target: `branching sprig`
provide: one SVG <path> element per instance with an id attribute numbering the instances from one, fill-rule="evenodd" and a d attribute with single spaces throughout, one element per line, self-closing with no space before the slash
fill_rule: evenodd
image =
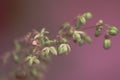
<path id="1" fill-rule="evenodd" d="M 69 22 L 65 22 L 60 28 L 57 35 L 52 39 L 51 39 L 48 37 L 49 31 L 47 31 L 44 27 L 41 31 L 35 30 L 34 30 L 31 32 L 30 32 L 22 38 L 19 39 L 15 41 L 15 49 L 9 53 L 14 58 L 12 58 L 16 65 L 18 66 L 19 70 L 17 70 L 17 74 L 15 71 L 15 74 L 17 79 L 22 78 L 28 79 L 27 78 L 32 76 L 34 79 L 38 79 L 39 80 L 41 77 L 42 72 L 46 71 L 45 70 L 45 66 L 47 62 L 48 63 L 52 55 L 56 56 L 61 55 L 67 55 L 70 53 L 71 49 L 71 42 L 73 42 L 82 46 L 84 43 L 88 43 L 90 44 L 92 43 L 92 39 L 91 38 L 85 31 L 85 30 L 90 29 L 96 28 L 94 29 L 96 30 L 94 36 L 97 37 L 101 36 L 102 31 L 104 33 L 103 37 L 104 36 L 103 46 L 105 49 L 109 49 L 111 46 L 112 41 L 111 40 L 110 38 L 117 35 L 119 32 L 118 28 L 117 27 L 106 24 L 104 24 L 102 20 L 99 20 L 96 24 L 96 25 L 88 27 L 84 27 L 84 26 L 87 22 L 87 18 L 88 19 L 92 18 L 92 14 L 89 12 L 87 12 L 81 15 L 78 15 L 76 18 L 76 23 L 73 25 L 72 26 Z M 5 61 L 10 57 L 5 58 L 7 54 L 3 57 L 3 61 Z M 21 72 L 22 71 L 24 72 Z"/>

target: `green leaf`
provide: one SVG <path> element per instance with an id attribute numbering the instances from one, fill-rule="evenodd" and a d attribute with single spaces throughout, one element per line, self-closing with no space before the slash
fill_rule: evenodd
<path id="1" fill-rule="evenodd" d="M 57 55 L 57 52 L 56 48 L 52 46 L 51 48 L 50 46 L 50 50 L 53 55 Z"/>
<path id="2" fill-rule="evenodd" d="M 40 62 L 40 60 L 36 58 L 35 60 L 34 58 L 34 62 L 37 64 L 41 63 Z"/>
<path id="3" fill-rule="evenodd" d="M 37 61 L 35 60 L 38 60 L 36 56 L 33 56 L 32 55 L 28 56 L 25 60 L 26 61 L 28 61 L 29 66 L 33 66 L 32 65 L 34 62 L 36 63 Z"/>
<path id="4" fill-rule="evenodd" d="M 14 52 L 13 55 L 13 59 L 15 63 L 18 63 L 19 62 L 19 58 Z"/>
<path id="5" fill-rule="evenodd" d="M 47 40 L 45 43 L 46 46 L 50 45 L 52 41 L 51 40 Z"/>
<path id="6" fill-rule="evenodd" d="M 61 41 L 65 43 L 69 41 L 67 39 L 66 37 L 61 37 Z"/>
<path id="7" fill-rule="evenodd" d="M 45 44 L 45 42 L 44 37 L 40 37 L 40 45 L 44 46 Z"/>
<path id="8" fill-rule="evenodd" d="M 71 27 L 68 32 L 69 35 L 72 35 L 73 33 L 73 29 Z"/>
<path id="9" fill-rule="evenodd" d="M 69 53 L 71 50 L 71 48 L 69 44 L 66 44 L 68 51 Z"/>
<path id="10" fill-rule="evenodd" d="M 42 49 L 41 54 L 44 56 L 49 56 L 50 48 L 48 47 L 46 47 Z"/>
<path id="11" fill-rule="evenodd" d="M 34 67 L 31 71 L 31 75 L 33 76 L 37 76 L 37 71 Z"/>
<path id="12" fill-rule="evenodd" d="M 35 39 L 39 38 L 41 35 L 40 33 L 39 33 L 35 35 L 34 38 Z"/>
<path id="13" fill-rule="evenodd" d="M 66 44 L 61 44 L 60 46 L 59 44 L 58 50 L 59 54 L 66 54 L 68 52 L 68 48 Z"/>
<path id="14" fill-rule="evenodd" d="M 20 51 L 21 47 L 20 43 L 17 41 L 15 41 L 15 47 L 17 52 Z"/>
<path id="15" fill-rule="evenodd" d="M 32 58 L 28 61 L 28 62 L 31 67 L 33 63 L 34 62 Z"/>
<path id="16" fill-rule="evenodd" d="M 58 48 L 58 50 L 59 54 L 63 54 L 63 49 L 60 45 Z"/>
<path id="17" fill-rule="evenodd" d="M 109 39 L 105 39 L 103 45 L 103 46 L 105 49 L 109 49 L 111 46 L 111 40 Z"/>

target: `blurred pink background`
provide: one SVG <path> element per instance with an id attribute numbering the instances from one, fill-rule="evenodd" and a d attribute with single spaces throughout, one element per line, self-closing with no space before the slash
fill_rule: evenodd
<path id="1" fill-rule="evenodd" d="M 35 28 L 36 29 L 40 29 L 43 27 L 47 28 L 53 35 L 50 36 L 55 36 L 56 33 L 59 28 L 59 25 L 63 23 L 64 22 L 68 21 L 72 22 L 72 19 L 78 15 L 79 14 L 84 12 L 89 11 L 93 13 L 93 18 L 89 20 L 88 21 L 88 26 L 94 25 L 99 19 L 101 19 L 105 21 L 103 22 L 120 27 L 120 8 L 120 1 L 118 0 L 16 0 L 0 0 L 0 37 L 1 35 L 0 42 L 1 46 L 0 47 L 0 51 L 1 55 L 5 52 L 10 50 L 13 46 L 13 41 L 14 39 L 24 35 L 25 34 Z M 102 47 L 103 38 L 102 37 L 98 38 L 94 38 L 93 33 L 94 35 L 94 30 L 91 30 L 87 32 L 92 36 L 93 40 L 93 44 L 89 45 L 87 44 L 81 47 L 77 46 L 74 43 L 72 47 L 72 52 L 67 56 L 65 56 L 53 57 L 52 62 L 49 66 L 48 71 L 45 75 L 46 75 L 46 80 L 120 80 L 120 53 L 119 55 L 120 49 L 119 51 L 120 43 L 119 45 L 120 39 L 120 35 L 116 36 L 117 37 L 112 38 L 113 42 L 112 46 L 110 50 L 104 50 Z"/>

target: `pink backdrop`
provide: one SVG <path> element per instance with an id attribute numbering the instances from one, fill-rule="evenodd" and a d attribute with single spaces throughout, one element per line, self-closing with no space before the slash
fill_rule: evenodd
<path id="1" fill-rule="evenodd" d="M 120 8 L 120 1 L 118 0 L 21 0 L 15 1 L 17 0 L 11 0 L 11 2 L 8 0 L 1 0 L 0 3 L 0 37 L 1 35 L 0 42 L 1 46 L 0 47 L 0 53 L 2 53 L 11 49 L 13 45 L 13 39 L 22 36 L 27 32 L 34 28 L 38 28 L 47 27 L 50 32 L 54 34 L 50 36 L 55 36 L 55 32 L 56 33 L 59 28 L 59 25 L 66 21 L 72 21 L 73 17 L 77 16 L 80 12 L 81 13 L 88 11 L 92 12 L 94 16 L 91 20 L 88 20 L 88 26 L 94 25 L 99 19 L 103 19 L 105 23 L 107 23 L 113 25 L 120 26 Z M 92 36 L 93 40 L 94 41 L 92 45 L 87 45 L 87 44 L 82 47 L 77 46 L 73 44 L 72 49 L 72 53 L 71 51 L 70 55 L 66 56 L 53 57 L 53 61 L 52 62 L 49 66 L 48 72 L 46 74 L 46 80 L 120 80 L 120 53 L 119 55 L 120 49 L 119 51 L 120 43 L 119 45 L 120 39 L 120 34 L 116 37 L 112 38 L 113 42 L 112 46 L 110 50 L 104 50 L 102 47 L 102 43 L 103 39 L 102 37 L 98 38 L 97 39 L 93 37 L 93 31 L 95 30 L 91 30 L 87 32 Z"/>

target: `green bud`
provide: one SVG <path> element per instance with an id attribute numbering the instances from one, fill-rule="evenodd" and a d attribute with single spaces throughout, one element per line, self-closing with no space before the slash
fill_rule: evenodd
<path id="1" fill-rule="evenodd" d="M 73 38 L 74 40 L 78 40 L 82 38 L 81 37 L 79 33 L 75 32 L 74 31 Z"/>
<path id="2" fill-rule="evenodd" d="M 83 45 L 84 43 L 84 39 L 82 39 L 78 41 L 78 43 L 79 45 Z"/>
<path id="3" fill-rule="evenodd" d="M 77 17 L 76 25 L 75 25 L 78 30 L 80 28 L 82 24 L 80 18 L 80 16 Z"/>
<path id="4" fill-rule="evenodd" d="M 92 18 L 92 14 L 90 12 L 86 12 L 88 13 L 85 13 L 85 17 L 89 19 Z"/>
<path id="5" fill-rule="evenodd" d="M 109 34 L 115 36 L 113 35 L 117 35 L 119 33 L 115 30 L 109 30 Z"/>
<path id="6" fill-rule="evenodd" d="M 95 33 L 95 37 L 99 37 L 101 35 L 100 31 L 96 30 Z"/>
<path id="7" fill-rule="evenodd" d="M 71 27 L 70 23 L 67 22 L 63 24 L 63 28 L 67 28 Z"/>
<path id="8" fill-rule="evenodd" d="M 82 16 L 79 18 L 81 22 L 83 25 L 86 24 L 86 20 L 85 17 Z"/>
<path id="9" fill-rule="evenodd" d="M 89 43 L 92 43 L 92 40 L 90 36 L 85 36 L 85 41 Z"/>
<path id="10" fill-rule="evenodd" d="M 112 26 L 114 27 L 110 27 L 109 30 L 109 34 L 113 36 L 118 34 L 119 31 L 116 27 Z"/>
<path id="11" fill-rule="evenodd" d="M 103 45 L 103 46 L 105 49 L 109 49 L 111 46 L 111 40 L 109 39 L 105 39 Z"/>

